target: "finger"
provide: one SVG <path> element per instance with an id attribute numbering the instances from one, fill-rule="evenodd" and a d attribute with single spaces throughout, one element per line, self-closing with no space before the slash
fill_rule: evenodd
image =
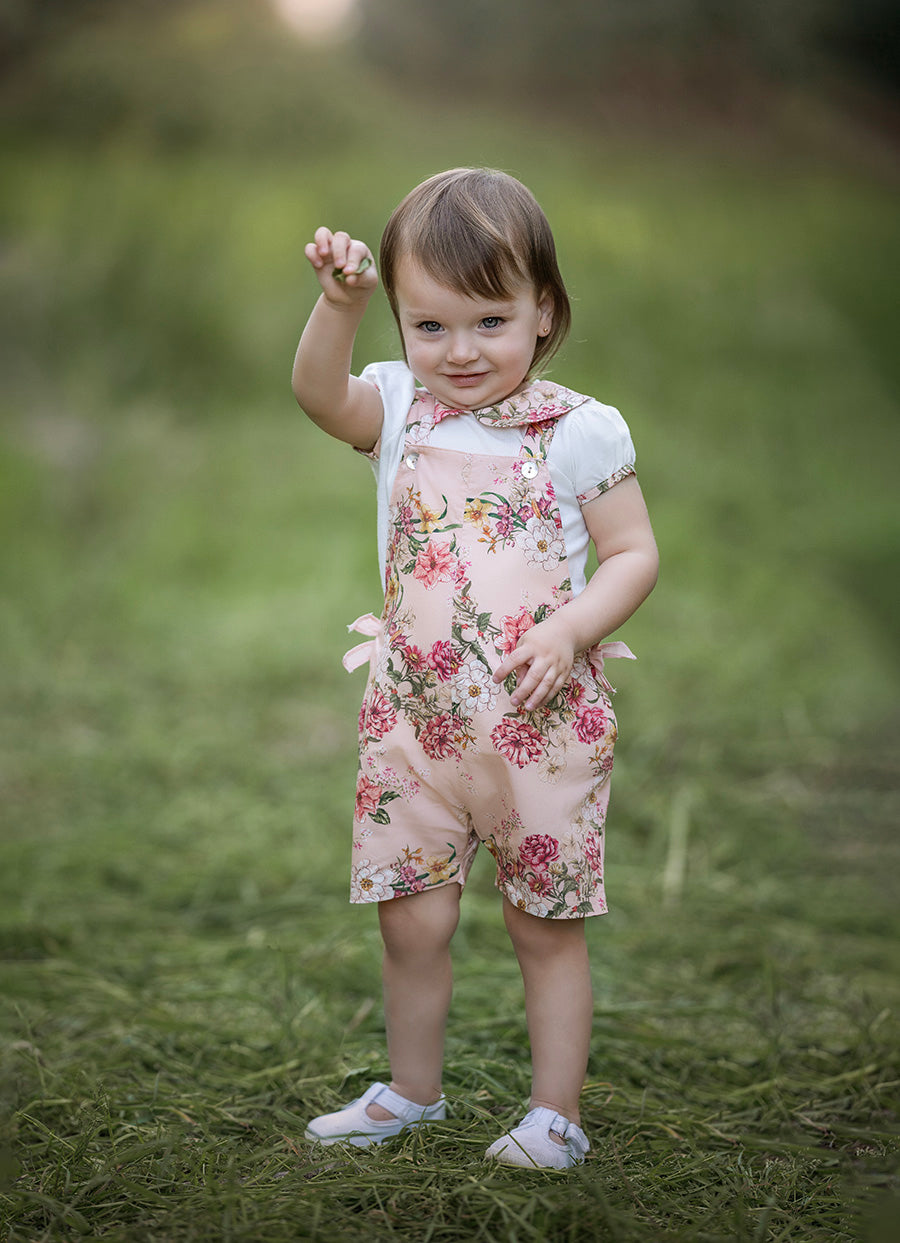
<path id="1" fill-rule="evenodd" d="M 526 676 L 521 678 L 511 697 L 512 702 L 517 705 L 523 703 L 530 709 L 554 695 L 567 676 L 567 671 L 559 660 L 545 658 L 533 660 Z"/>
<path id="2" fill-rule="evenodd" d="M 306 245 L 304 249 L 305 256 L 314 268 L 320 269 L 325 265 L 325 260 L 320 253 L 317 244 L 314 242 Z"/>
<path id="3" fill-rule="evenodd" d="M 540 692 L 540 688 L 551 683 L 555 676 L 552 670 L 546 670 L 542 667 L 537 669 L 533 664 L 525 676 L 520 678 L 516 687 L 510 698 L 514 706 L 520 706 L 531 700 L 534 695 Z"/>
<path id="4" fill-rule="evenodd" d="M 373 266 L 373 261 L 369 254 L 364 254 L 359 260 L 349 259 L 342 268 L 335 268 L 333 274 L 336 280 L 353 285 L 361 283 L 360 279 L 371 270 L 372 274 L 367 283 L 374 283 L 377 279 Z"/>
<path id="5" fill-rule="evenodd" d="M 362 241 L 351 241 L 349 246 L 343 268 L 346 275 L 356 273 L 361 265 L 366 261 L 372 262 L 368 247 Z"/>
<path id="6" fill-rule="evenodd" d="M 325 258 L 331 254 L 333 243 L 333 235 L 331 230 L 324 226 L 320 226 L 315 232 L 314 237 L 316 247 L 319 255 Z"/>
<path id="7" fill-rule="evenodd" d="M 493 675 L 493 681 L 500 683 L 505 681 L 508 676 L 524 664 L 529 664 L 532 658 L 521 648 L 516 648 L 504 658 L 497 668 Z"/>
<path id="8" fill-rule="evenodd" d="M 332 241 L 332 255 L 335 266 L 343 268 L 347 261 L 352 239 L 349 234 L 344 231 L 338 231 L 334 233 Z"/>
<path id="9" fill-rule="evenodd" d="M 528 667 L 523 669 L 520 662 L 516 686 L 511 695 L 512 702 L 517 705 L 522 703 L 540 684 L 549 671 L 548 662 L 544 659 L 534 658 L 528 662 Z"/>
<path id="10" fill-rule="evenodd" d="M 536 691 L 529 697 L 524 706 L 526 711 L 533 711 L 542 707 L 554 699 L 561 689 L 565 682 L 565 678 L 560 676 L 553 677 L 552 673 L 540 683 Z"/>

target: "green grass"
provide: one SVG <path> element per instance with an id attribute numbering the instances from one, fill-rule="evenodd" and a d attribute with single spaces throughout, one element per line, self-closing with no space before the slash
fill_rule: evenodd
<path id="1" fill-rule="evenodd" d="M 18 142 L 8 162 L 4 204 L 4 420 L 0 449 L 0 774 L 4 826 L 0 857 L 0 1237 L 9 1240 L 419 1240 L 811 1241 L 895 1238 L 898 1211 L 897 696 L 897 379 L 888 273 L 896 269 L 895 190 L 859 167 L 802 154 L 746 157 L 605 142 L 568 145 L 555 134 L 463 113 L 454 121 L 371 94 L 384 116 L 377 131 L 356 121 L 340 153 L 308 141 L 291 161 L 231 144 L 156 149 L 140 126 L 103 143 Z M 315 286 L 300 260 L 304 239 L 326 217 L 374 240 L 395 199 L 434 168 L 462 162 L 500 163 L 533 184 L 554 222 L 575 305 L 575 333 L 553 375 L 621 406 L 632 427 L 664 562 L 659 589 L 624 631 L 640 662 L 616 673 L 621 728 L 608 851 L 611 916 L 591 923 L 597 1018 L 583 1112 L 594 1150 L 585 1168 L 563 1176 L 485 1169 L 480 1154 L 528 1094 L 528 1061 L 520 989 L 485 858 L 478 861 L 465 900 L 445 1079 L 453 1110 L 447 1125 L 369 1155 L 311 1151 L 302 1141 L 303 1122 L 385 1073 L 375 913 L 346 904 L 355 715 L 362 683 L 340 670 L 348 620 L 378 604 L 369 466 L 304 423 L 288 393 L 289 360 Z M 395 353 L 388 313 L 380 306 L 366 325 L 358 360 Z"/>

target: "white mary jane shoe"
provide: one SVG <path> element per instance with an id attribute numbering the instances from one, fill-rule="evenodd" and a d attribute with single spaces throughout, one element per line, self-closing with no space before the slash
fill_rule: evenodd
<path id="1" fill-rule="evenodd" d="M 406 1099 L 381 1082 L 376 1082 L 370 1086 L 364 1094 L 339 1111 L 315 1117 L 305 1129 L 305 1140 L 326 1145 L 344 1142 L 360 1147 L 375 1146 L 409 1128 L 413 1128 L 446 1118 L 446 1100 L 443 1096 L 433 1104 L 425 1106 Z M 379 1121 L 370 1117 L 365 1110 L 368 1105 L 376 1102 L 395 1116 L 387 1121 Z"/>
<path id="2" fill-rule="evenodd" d="M 516 1128 L 503 1135 L 487 1149 L 485 1156 L 505 1164 L 531 1168 L 566 1169 L 583 1162 L 585 1154 L 589 1151 L 589 1141 L 581 1128 L 553 1110 L 540 1106 L 530 1110 Z M 561 1144 L 551 1137 L 551 1132 L 565 1141 Z"/>

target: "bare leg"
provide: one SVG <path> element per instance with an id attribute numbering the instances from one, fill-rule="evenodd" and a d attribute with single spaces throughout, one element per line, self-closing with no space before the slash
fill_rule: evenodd
<path id="1" fill-rule="evenodd" d="M 384 1006 L 392 1079 L 390 1087 L 407 1099 L 427 1106 L 440 1098 L 445 1027 L 452 991 L 452 972 L 449 946 L 459 920 L 460 887 L 454 883 L 379 904 L 380 927 L 384 944 L 383 973 Z M 386 1121 L 394 1115 L 376 1103 L 366 1108 L 374 1120 Z"/>
<path id="2" fill-rule="evenodd" d="M 579 1099 L 586 1072 L 593 1013 L 593 997 L 583 919 L 554 920 L 541 918 L 522 911 L 503 898 L 504 917 L 523 976 L 527 1022 L 532 1052 L 532 1107 L 541 1105 L 553 1109 L 571 1121 L 580 1124 Z"/>

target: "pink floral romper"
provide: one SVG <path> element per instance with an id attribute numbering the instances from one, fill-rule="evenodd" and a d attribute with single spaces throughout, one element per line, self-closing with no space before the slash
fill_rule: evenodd
<path id="1" fill-rule="evenodd" d="M 359 721 L 360 756 L 354 827 L 351 902 L 381 901 L 452 883 L 464 885 L 480 840 L 497 861 L 497 887 L 520 909 L 550 919 L 580 917 L 606 912 L 603 878 L 604 832 L 617 728 L 602 667 L 603 656 L 632 656 L 623 643 L 608 643 L 578 655 L 568 683 L 547 706 L 531 713 L 510 704 L 515 675 L 499 686 L 491 677 L 501 659 L 515 648 L 522 634 L 572 597 L 563 532 L 546 458 L 560 416 L 585 398 L 547 383 L 555 400 L 516 412 L 514 398 L 474 416 L 449 410 L 419 389 L 408 414 L 404 452 L 392 489 L 384 615 L 359 619 L 352 627 L 375 637 L 344 658 L 349 669 L 370 657 L 370 672 Z M 428 444 L 429 430 L 446 414 L 522 427 L 521 447 L 514 458 L 465 453 Z"/>

